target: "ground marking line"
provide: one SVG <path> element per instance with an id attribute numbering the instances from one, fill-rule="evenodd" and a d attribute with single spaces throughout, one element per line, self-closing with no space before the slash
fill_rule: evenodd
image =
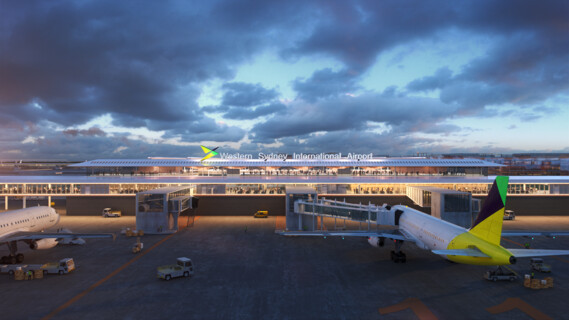
<path id="1" fill-rule="evenodd" d="M 523 300 L 519 298 L 507 298 L 504 302 L 492 307 L 486 308 L 487 311 L 492 314 L 497 314 L 506 312 L 512 310 L 517 309 L 521 311 L 534 319 L 552 320 L 552 318 L 545 314 L 540 311 Z"/>
<path id="2" fill-rule="evenodd" d="M 420 299 L 416 298 L 409 298 L 399 303 L 391 306 L 380 308 L 379 307 L 378 312 L 382 315 L 399 312 L 404 310 L 409 309 L 416 315 L 418 319 L 423 320 L 436 320 L 438 319 L 434 314 Z"/>
<path id="3" fill-rule="evenodd" d="M 123 265 L 112 272 L 104 278 L 98 281 L 85 290 L 69 300 L 65 303 L 50 313 L 46 316 L 41 319 L 43 320 L 48 320 L 52 318 L 60 312 L 67 308 L 74 303 L 79 300 L 93 290 L 116 275 L 130 265 L 135 262 L 154 249 L 169 239 L 177 233 L 173 233 L 164 238 L 152 246 L 147 250 L 144 251 L 139 255 L 133 258 Z M 199 217 L 199 216 L 195 218 L 194 223 Z"/>

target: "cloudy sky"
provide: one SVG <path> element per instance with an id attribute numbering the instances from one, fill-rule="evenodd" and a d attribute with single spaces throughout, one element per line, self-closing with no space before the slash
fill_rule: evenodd
<path id="1" fill-rule="evenodd" d="M 0 0 L 0 159 L 48 159 L 143 158 L 149 156 L 201 156 L 200 143 L 227 152 L 372 152 L 376 155 L 411 155 L 419 153 L 485 152 L 489 153 L 538 152 L 569 152 L 569 1 L 426 1 L 291 0 L 129 1 L 18 1 Z"/>

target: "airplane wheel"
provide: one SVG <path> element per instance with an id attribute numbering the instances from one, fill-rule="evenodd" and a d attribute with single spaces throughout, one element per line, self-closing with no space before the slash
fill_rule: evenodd
<path id="1" fill-rule="evenodd" d="M 406 255 L 402 252 L 401 251 L 400 257 L 400 261 L 403 263 L 407 262 L 406 261 Z"/>
<path id="2" fill-rule="evenodd" d="M 390 256 L 392 261 L 397 262 L 396 259 L 395 252 L 393 251 L 391 251 Z"/>
<path id="3" fill-rule="evenodd" d="M 24 260 L 24 255 L 22 254 L 17 254 L 16 257 L 17 263 L 22 263 Z"/>
<path id="4" fill-rule="evenodd" d="M 15 256 L 9 256 L 8 258 L 9 264 L 16 264 L 17 262 L 17 260 Z"/>

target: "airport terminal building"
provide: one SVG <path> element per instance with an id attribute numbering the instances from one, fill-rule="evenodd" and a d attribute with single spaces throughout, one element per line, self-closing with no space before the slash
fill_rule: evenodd
<path id="1" fill-rule="evenodd" d="M 476 198 L 485 198 L 494 178 L 488 174 L 489 170 L 503 165 L 477 159 L 441 159 L 414 157 L 404 158 L 377 158 L 370 155 L 351 155 L 343 158 L 337 154 L 286 155 L 274 154 L 254 158 L 250 155 L 234 154 L 235 155 L 207 159 L 189 158 L 107 159 L 88 161 L 71 165 L 68 169 L 83 170 L 82 175 L 68 175 L 65 168 L 61 168 L 52 175 L 17 175 L 0 177 L 0 201 L 4 200 L 4 209 L 13 209 L 9 203 L 20 198 L 25 203 L 31 199 L 47 199 L 50 204 L 55 197 L 66 197 L 65 212 L 70 215 L 89 214 L 100 214 L 103 207 L 111 207 L 122 210 L 124 214 L 135 214 L 137 193 L 167 187 L 185 187 L 192 196 L 201 198 L 197 215 L 248 215 L 257 210 L 269 210 L 274 215 L 284 214 L 285 190 L 287 186 L 312 188 L 321 197 L 356 203 L 393 204 L 406 204 L 430 212 L 425 207 L 408 197 L 409 187 L 435 187 L 471 193 Z M 564 210 L 569 207 L 569 176 L 511 176 L 509 187 L 509 208 L 515 210 L 517 214 L 542 214 L 549 215 L 568 214 Z M 532 201 L 537 198 L 548 201 Z"/>

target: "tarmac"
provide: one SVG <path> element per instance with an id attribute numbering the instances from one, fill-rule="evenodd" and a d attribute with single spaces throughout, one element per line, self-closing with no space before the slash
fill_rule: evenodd
<path id="1" fill-rule="evenodd" d="M 554 288 L 535 290 L 523 287 L 523 275 L 529 272 L 529 259 L 521 259 L 511 268 L 520 274 L 520 279 L 512 282 L 490 282 L 481 278 L 490 267 L 455 264 L 411 244 L 405 244 L 402 249 L 407 255 L 407 263 L 393 263 L 388 256 L 393 247 L 388 241 L 383 248 L 374 248 L 361 238 L 284 237 L 274 233 L 284 225 L 284 217 L 271 217 L 263 219 L 241 216 L 200 216 L 193 224 L 172 235 L 146 235 L 140 238 L 145 245 L 141 253 L 134 254 L 130 251 L 137 238 L 119 234 L 116 240 L 90 239 L 82 246 L 58 246 L 52 249 L 32 251 L 20 243 L 19 250 L 26 255 L 26 263 L 32 264 L 50 262 L 69 257 L 74 258 L 78 269 L 68 275 L 48 275 L 44 278 L 30 281 L 16 281 L 6 274 L 0 274 L 0 309 L 4 319 L 549 319 L 566 319 L 569 309 L 566 301 L 569 291 L 569 257 L 544 257 L 545 261 L 552 266 L 552 275 L 535 273 L 537 278 L 553 276 Z M 76 232 L 116 232 L 135 225 L 134 217 L 113 218 L 64 216 L 55 229 L 64 227 Z M 569 230 L 569 217 L 518 217 L 513 221 L 504 221 L 504 230 Z M 156 278 L 156 266 L 175 263 L 178 256 L 191 258 L 195 267 L 195 276 L 164 281 Z M 531 240 L 531 248 L 552 249 L 569 249 L 569 237 L 542 238 Z M 505 247 L 519 248 L 530 239 L 518 237 L 501 241 Z M 334 227 L 334 220 L 327 220 L 324 225 L 330 230 Z M 0 249 L 0 256 L 9 252 L 5 246 Z"/>

